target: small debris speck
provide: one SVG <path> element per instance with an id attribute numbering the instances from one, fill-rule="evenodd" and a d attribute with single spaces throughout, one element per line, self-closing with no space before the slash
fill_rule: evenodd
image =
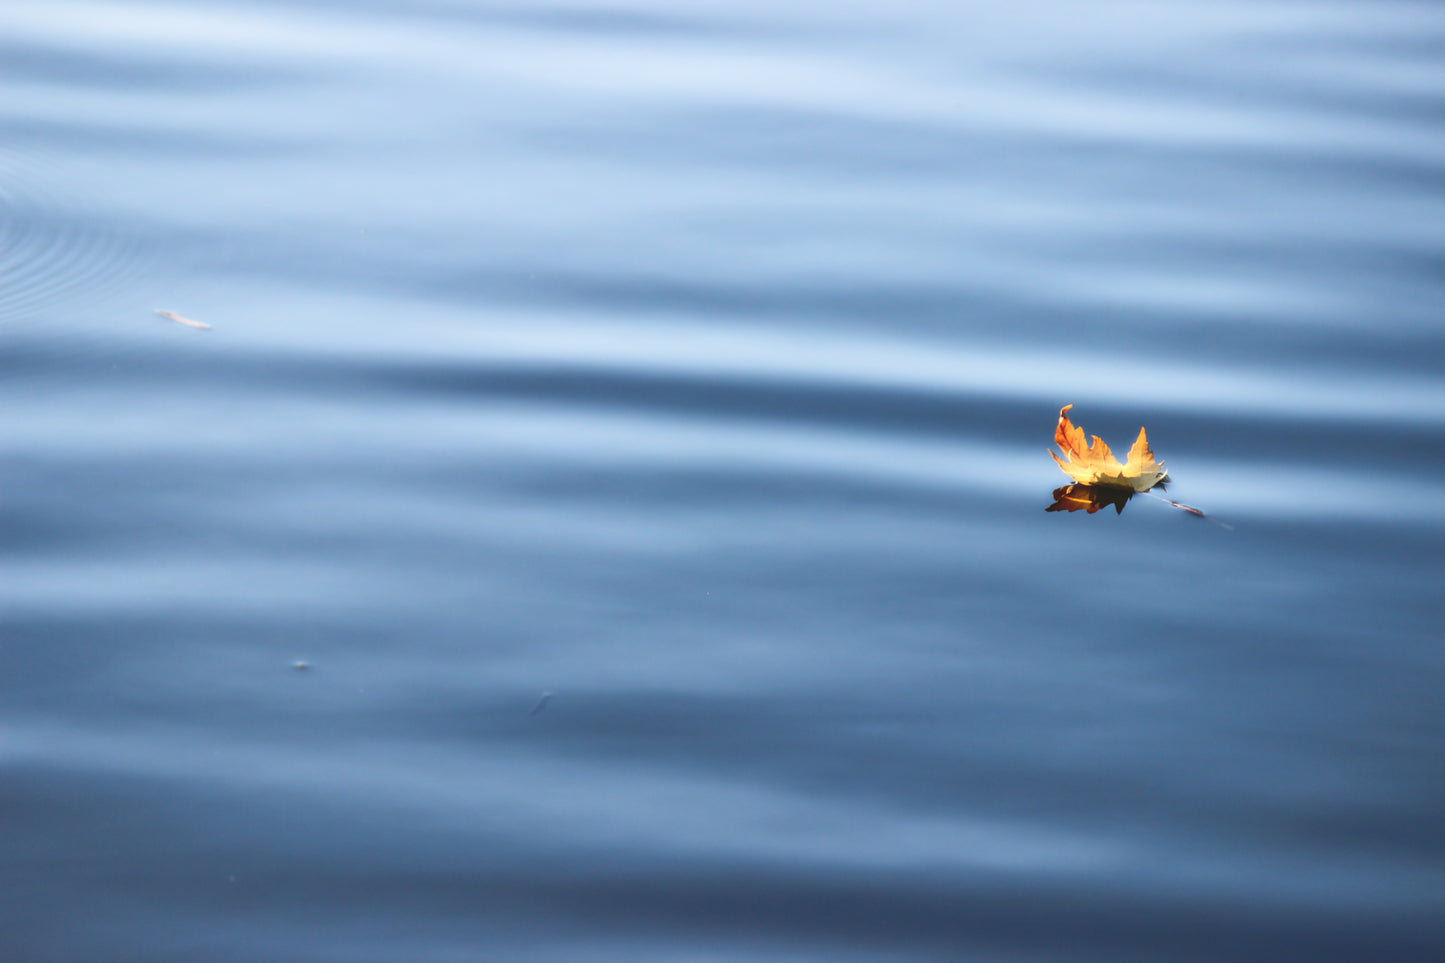
<path id="1" fill-rule="evenodd" d="M 184 325 L 203 330 L 211 330 L 211 325 L 182 316 L 173 312 L 161 310 L 156 310 L 156 314 Z"/>

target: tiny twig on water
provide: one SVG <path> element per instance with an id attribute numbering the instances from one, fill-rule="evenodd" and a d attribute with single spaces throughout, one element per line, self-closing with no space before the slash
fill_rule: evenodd
<path id="1" fill-rule="evenodd" d="M 1151 491 L 1143 492 L 1143 493 L 1166 503 L 1176 508 L 1225 528 L 1231 531 L 1233 527 L 1216 519 L 1197 508 L 1174 501 Z"/>
<path id="2" fill-rule="evenodd" d="M 181 316 L 173 312 L 161 310 L 156 310 L 155 313 L 170 320 L 195 328 L 205 330 L 210 330 L 212 325 Z"/>

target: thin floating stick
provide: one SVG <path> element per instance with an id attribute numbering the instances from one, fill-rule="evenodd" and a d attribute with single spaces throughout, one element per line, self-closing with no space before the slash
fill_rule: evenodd
<path id="1" fill-rule="evenodd" d="M 1233 526 L 1221 522 L 1197 508 L 1174 501 L 1150 491 L 1142 492 L 1174 507 L 1233 531 Z"/>
<path id="2" fill-rule="evenodd" d="M 195 328 L 205 330 L 211 330 L 212 326 L 208 324 L 184 317 L 172 312 L 161 310 L 156 310 L 155 313 L 161 316 L 179 323 Z"/>

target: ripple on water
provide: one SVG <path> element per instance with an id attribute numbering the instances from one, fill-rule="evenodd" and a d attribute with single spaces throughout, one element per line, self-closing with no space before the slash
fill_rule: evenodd
<path id="1" fill-rule="evenodd" d="M 130 309 L 146 265 L 139 238 L 94 215 L 92 199 L 54 189 L 47 181 L 42 157 L 5 150 L 0 155 L 0 315 L 7 345 L 2 366 L 8 376 L 48 377 L 56 368 L 67 371 L 132 353 L 139 345 L 127 345 L 113 337 L 118 308 Z"/>
<path id="2" fill-rule="evenodd" d="M 138 273 L 140 261 L 135 240 L 87 215 L 85 199 L 62 194 L 49 187 L 38 169 L 44 160 L 7 151 L 0 154 L 0 275 L 6 279 L 0 287 L 0 317 L 9 325 L 44 322 L 60 310 L 96 304 L 104 294 L 113 293 Z"/>

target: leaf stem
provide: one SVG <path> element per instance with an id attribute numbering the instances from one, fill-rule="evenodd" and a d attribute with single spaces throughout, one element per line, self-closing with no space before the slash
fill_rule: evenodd
<path id="1" fill-rule="evenodd" d="M 1216 519 L 1197 508 L 1174 501 L 1151 491 L 1142 492 L 1176 508 L 1213 523 L 1229 530 L 1233 530 L 1233 526 Z"/>

